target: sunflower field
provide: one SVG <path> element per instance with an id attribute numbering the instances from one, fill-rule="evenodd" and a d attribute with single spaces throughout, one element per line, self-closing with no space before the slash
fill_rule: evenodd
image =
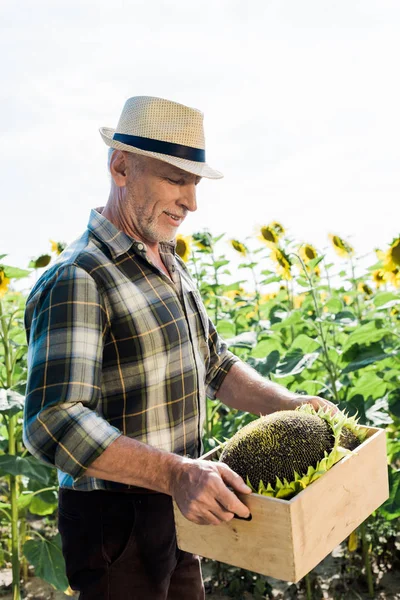
<path id="1" fill-rule="evenodd" d="M 310 243 L 301 244 L 286 234 L 283 224 L 273 222 L 259 228 L 256 235 L 240 240 L 204 231 L 178 237 L 176 250 L 195 280 L 211 319 L 230 350 L 262 375 L 296 393 L 321 396 L 331 401 L 362 424 L 385 429 L 387 438 L 387 461 L 390 489 L 390 498 L 377 510 L 329 557 L 297 584 L 288 584 L 203 558 L 203 574 L 207 593 L 212 598 L 227 596 L 240 598 L 399 598 L 400 540 L 400 237 L 388 242 L 387 247 L 370 251 L 370 264 L 356 254 L 349 242 L 333 233 L 327 240 L 337 257 L 332 261 Z M 57 472 L 32 457 L 22 444 L 22 416 L 27 370 L 27 347 L 23 320 L 26 292 L 16 291 L 15 283 L 48 266 L 54 257 L 64 251 L 65 243 L 51 241 L 51 251 L 30 261 L 26 270 L 6 265 L 6 255 L 0 256 L 0 531 L 0 570 L 11 570 L 9 587 L 0 584 L 0 597 L 12 588 L 12 600 L 18 600 L 33 574 L 67 595 L 74 595 L 68 586 L 56 523 L 57 501 Z M 258 416 L 228 408 L 217 400 L 208 399 L 204 442 L 205 450 L 212 449 Z"/>

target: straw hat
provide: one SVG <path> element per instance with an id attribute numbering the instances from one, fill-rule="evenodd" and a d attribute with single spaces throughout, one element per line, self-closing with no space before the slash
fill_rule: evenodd
<path id="1" fill-rule="evenodd" d="M 110 147 L 152 157 L 169 163 L 183 170 L 206 178 L 215 179 L 223 178 L 223 174 L 213 169 L 207 165 L 205 157 L 205 141 L 203 127 L 203 113 L 196 109 L 161 98 L 145 96 L 139 96 L 128 99 L 125 104 L 116 129 L 104 127 L 100 128 L 100 133 L 105 143 Z"/>

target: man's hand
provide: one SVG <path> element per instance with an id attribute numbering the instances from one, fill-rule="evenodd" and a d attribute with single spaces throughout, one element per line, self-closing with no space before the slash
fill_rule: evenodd
<path id="1" fill-rule="evenodd" d="M 195 460 L 187 459 L 176 468 L 171 485 L 171 494 L 182 513 L 189 520 L 198 524 L 210 524 L 217 525 L 231 520 L 236 515 L 246 518 L 250 514 L 248 509 L 227 486 L 231 486 L 235 491 L 248 494 L 252 491 L 244 482 L 242 478 L 231 470 L 226 464 L 199 459 Z"/>
<path id="2" fill-rule="evenodd" d="M 292 399 L 289 400 L 289 405 L 287 409 L 295 409 L 299 406 L 306 403 L 310 403 L 317 411 L 321 407 L 325 410 L 329 410 L 330 414 L 333 415 L 340 411 L 339 410 L 336 405 L 328 400 L 326 400 L 317 396 L 301 395 L 294 395 Z"/>

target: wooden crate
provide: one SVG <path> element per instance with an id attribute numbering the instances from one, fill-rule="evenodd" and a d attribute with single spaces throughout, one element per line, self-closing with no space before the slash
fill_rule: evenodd
<path id="1" fill-rule="evenodd" d="M 388 485 L 386 439 L 384 430 L 366 426 L 368 436 L 352 455 L 345 457 L 320 478 L 296 496 L 289 500 L 271 498 L 257 494 L 237 494 L 241 501 L 249 507 L 252 517 L 251 522 L 235 518 L 218 526 L 194 524 L 184 517 L 174 502 L 174 512 L 178 545 L 180 549 L 238 567 L 290 582 L 297 582 L 319 563 L 377 508 L 387 499 L 389 494 Z M 215 449 L 201 458 L 212 460 L 218 456 L 220 449 Z"/>

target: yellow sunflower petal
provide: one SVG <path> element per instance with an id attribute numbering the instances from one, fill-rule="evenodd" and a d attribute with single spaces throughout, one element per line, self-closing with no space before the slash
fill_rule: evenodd
<path id="1" fill-rule="evenodd" d="M 9 287 L 10 279 L 6 277 L 3 270 L 0 270 L 0 297 L 3 297 L 7 291 L 8 287 Z"/>

